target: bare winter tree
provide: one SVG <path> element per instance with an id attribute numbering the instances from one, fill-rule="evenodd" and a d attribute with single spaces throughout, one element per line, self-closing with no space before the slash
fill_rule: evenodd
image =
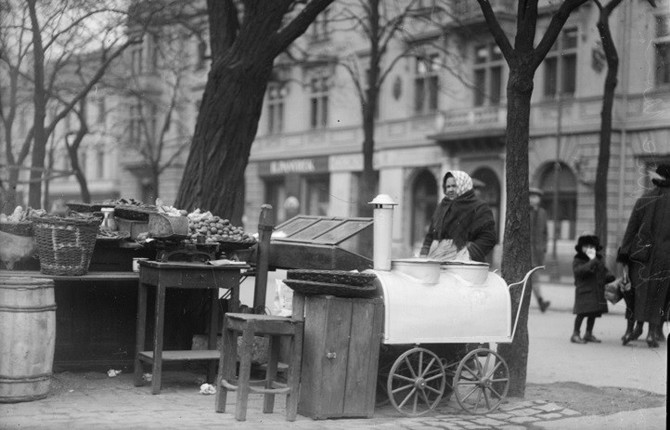
<path id="1" fill-rule="evenodd" d="M 103 85 L 112 93 L 123 95 L 124 102 L 119 105 L 123 112 L 118 112 L 119 122 L 111 131 L 113 139 L 125 151 L 129 151 L 135 160 L 133 166 L 145 171 L 155 198 L 159 197 L 159 188 L 160 178 L 166 169 L 175 166 L 191 143 L 191 126 L 184 121 L 183 114 L 190 103 L 188 96 L 189 85 L 188 74 L 192 66 L 188 61 L 184 61 L 184 54 L 191 31 L 179 24 L 178 16 L 174 16 L 175 21 L 173 26 L 148 29 L 146 34 L 156 42 L 152 46 L 151 68 L 155 79 L 150 89 L 146 88 L 146 79 L 130 66 L 121 68 L 106 79 Z"/>
<path id="2" fill-rule="evenodd" d="M 127 47 L 139 41 L 141 37 L 128 37 L 121 32 L 128 20 L 128 11 L 119 7 L 124 3 L 117 0 L 106 0 L 95 2 L 83 0 L 56 0 L 48 2 L 5 0 L 0 0 L 3 24 L 0 30 L 0 68 L 8 78 L 0 81 L 0 124 L 4 137 L 8 195 L 5 207 L 11 207 L 16 204 L 16 187 L 20 176 L 19 169 L 29 169 L 29 206 L 40 207 L 47 141 L 56 128 L 91 91 L 100 80 L 111 63 L 124 52 Z M 57 87 L 64 73 L 82 56 L 89 56 L 97 54 L 97 65 L 87 73 L 87 80 L 75 88 L 70 88 L 69 94 L 58 94 Z M 149 2 L 145 7 L 146 11 L 138 17 L 136 26 L 144 28 L 149 24 L 138 20 L 148 21 L 165 7 L 163 2 Z M 46 114 L 52 105 L 58 105 L 52 116 Z M 30 166 L 25 164 L 30 154 Z"/>
<path id="3" fill-rule="evenodd" d="M 514 282 L 522 278 L 530 268 L 528 195 L 529 179 L 528 148 L 529 142 L 530 103 L 533 87 L 533 79 L 535 72 L 556 40 L 571 13 L 588 0 L 565 0 L 558 3 L 545 32 L 536 44 L 538 13 L 538 0 L 519 0 L 517 5 L 516 28 L 513 44 L 508 38 L 488 0 L 477 0 L 484 15 L 487 25 L 509 66 L 509 77 L 507 85 L 507 109 L 506 152 L 507 174 L 506 186 L 507 204 L 502 256 L 502 276 L 509 282 Z M 513 308 L 522 307 L 516 334 L 512 344 L 501 344 L 498 350 L 508 363 L 510 372 L 510 395 L 524 397 L 528 354 L 528 310 L 531 292 L 528 288 L 523 298 L 519 291 L 512 291 Z"/>
<path id="4" fill-rule="evenodd" d="M 277 0 L 260 2 L 248 0 L 207 0 L 211 51 L 211 65 L 200 108 L 190 151 L 175 205 L 188 210 L 198 207 L 211 211 L 221 216 L 240 222 L 244 204 L 244 175 L 253 141 L 256 134 L 266 88 L 272 74 L 274 59 L 300 36 L 316 18 L 334 0 Z"/>
<path id="5" fill-rule="evenodd" d="M 375 148 L 375 120 L 379 107 L 379 94 L 387 78 L 401 60 L 409 56 L 421 58 L 429 69 L 438 68 L 461 78 L 461 74 L 456 65 L 459 61 L 446 61 L 451 57 L 456 57 L 455 53 L 449 52 L 442 37 L 445 31 L 443 27 L 444 23 L 457 21 L 450 14 L 445 2 L 436 2 L 429 7 L 423 6 L 423 2 L 416 0 L 401 2 L 386 2 L 378 0 L 344 0 L 338 4 L 339 12 L 333 16 L 332 20 L 344 24 L 344 29 L 349 32 L 354 31 L 367 45 L 367 50 L 363 56 L 352 53 L 336 60 L 340 66 L 345 68 L 351 78 L 361 108 L 363 132 L 363 169 L 360 182 L 359 206 L 358 210 L 359 216 L 370 216 L 371 206 L 367 203 L 373 199 L 377 190 L 377 173 L 372 165 Z M 425 51 L 439 52 L 441 60 L 433 60 Z M 421 43 L 412 42 L 418 34 L 433 36 L 421 39 Z M 441 88 L 428 88 L 429 92 L 437 93 Z M 401 48 L 395 51 L 390 49 L 393 43 Z M 346 52 L 346 47 L 339 51 Z"/>

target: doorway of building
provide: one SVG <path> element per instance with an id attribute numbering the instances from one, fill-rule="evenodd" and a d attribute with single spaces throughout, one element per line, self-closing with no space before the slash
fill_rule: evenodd
<path id="1" fill-rule="evenodd" d="M 433 174 L 427 169 L 423 169 L 416 175 L 411 188 L 412 192 L 411 235 L 410 239 L 414 253 L 418 253 L 422 245 L 427 230 L 430 226 L 432 216 L 437 206 L 438 200 L 438 184 Z"/>
<path id="2" fill-rule="evenodd" d="M 556 232 L 558 240 L 576 240 L 577 191 L 577 182 L 576 177 L 571 168 L 567 164 L 560 162 L 556 170 L 554 163 L 548 163 L 541 170 L 540 175 L 539 186 L 543 193 L 541 205 L 547 212 L 549 219 L 548 233 L 551 240 Z M 558 173 L 558 188 L 555 194 L 555 174 Z M 557 213 L 554 213 L 554 200 L 557 198 L 558 203 L 557 208 Z M 558 226 L 554 229 L 554 222 L 558 222 Z"/>

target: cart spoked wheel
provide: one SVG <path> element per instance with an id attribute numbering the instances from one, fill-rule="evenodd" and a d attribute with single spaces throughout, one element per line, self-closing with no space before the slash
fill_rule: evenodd
<path id="1" fill-rule="evenodd" d="M 479 348 L 468 353 L 460 362 L 454 378 L 454 394 L 459 405 L 466 411 L 473 414 L 483 414 L 491 412 L 498 408 L 506 396 L 509 388 L 509 370 L 505 361 L 498 353 L 486 348 Z"/>
<path id="2" fill-rule="evenodd" d="M 424 348 L 416 347 L 401 354 L 394 363 L 390 371 L 387 381 L 387 392 L 391 403 L 396 410 L 407 416 L 420 416 L 435 408 L 440 401 L 444 392 L 446 383 L 445 372 L 440 360 L 433 352 Z"/>

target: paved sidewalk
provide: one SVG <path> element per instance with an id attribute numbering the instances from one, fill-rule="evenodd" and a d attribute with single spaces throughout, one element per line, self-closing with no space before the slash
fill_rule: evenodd
<path id="1" fill-rule="evenodd" d="M 289 429 L 307 430 L 336 429 L 494 429 L 511 430 L 531 428 L 536 429 L 662 429 L 665 423 L 663 408 L 650 409 L 621 413 L 616 416 L 584 416 L 580 413 L 540 399 L 521 399 L 509 398 L 496 412 L 478 416 L 465 413 L 453 399 L 442 403 L 435 410 L 424 416 L 413 418 L 404 417 L 389 405 L 377 406 L 374 418 L 315 420 L 299 415 L 295 423 L 284 420 L 284 397 L 278 395 L 274 414 L 261 414 L 262 396 L 251 394 L 246 423 L 234 420 L 234 395 L 229 396 L 226 413 L 219 414 L 214 411 L 214 396 L 200 394 L 198 389 L 203 377 L 191 372 L 175 371 L 165 373 L 163 389 L 159 395 L 150 395 L 150 386 L 134 387 L 131 373 L 123 373 L 113 379 L 100 372 L 73 373 L 66 372 L 55 375 L 50 396 L 42 400 L 12 404 L 0 404 L 0 430 L 27 429 L 101 429 L 207 429 L 211 428 L 256 429 L 275 429 L 280 426 Z"/>

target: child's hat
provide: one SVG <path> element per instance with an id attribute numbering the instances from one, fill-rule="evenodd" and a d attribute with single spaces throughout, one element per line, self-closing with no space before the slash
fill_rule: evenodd
<path id="1" fill-rule="evenodd" d="M 601 251 L 602 247 L 597 236 L 593 235 L 583 235 L 578 238 L 577 246 L 576 244 L 575 249 L 578 252 L 582 252 L 582 246 L 593 246 L 597 251 Z"/>

